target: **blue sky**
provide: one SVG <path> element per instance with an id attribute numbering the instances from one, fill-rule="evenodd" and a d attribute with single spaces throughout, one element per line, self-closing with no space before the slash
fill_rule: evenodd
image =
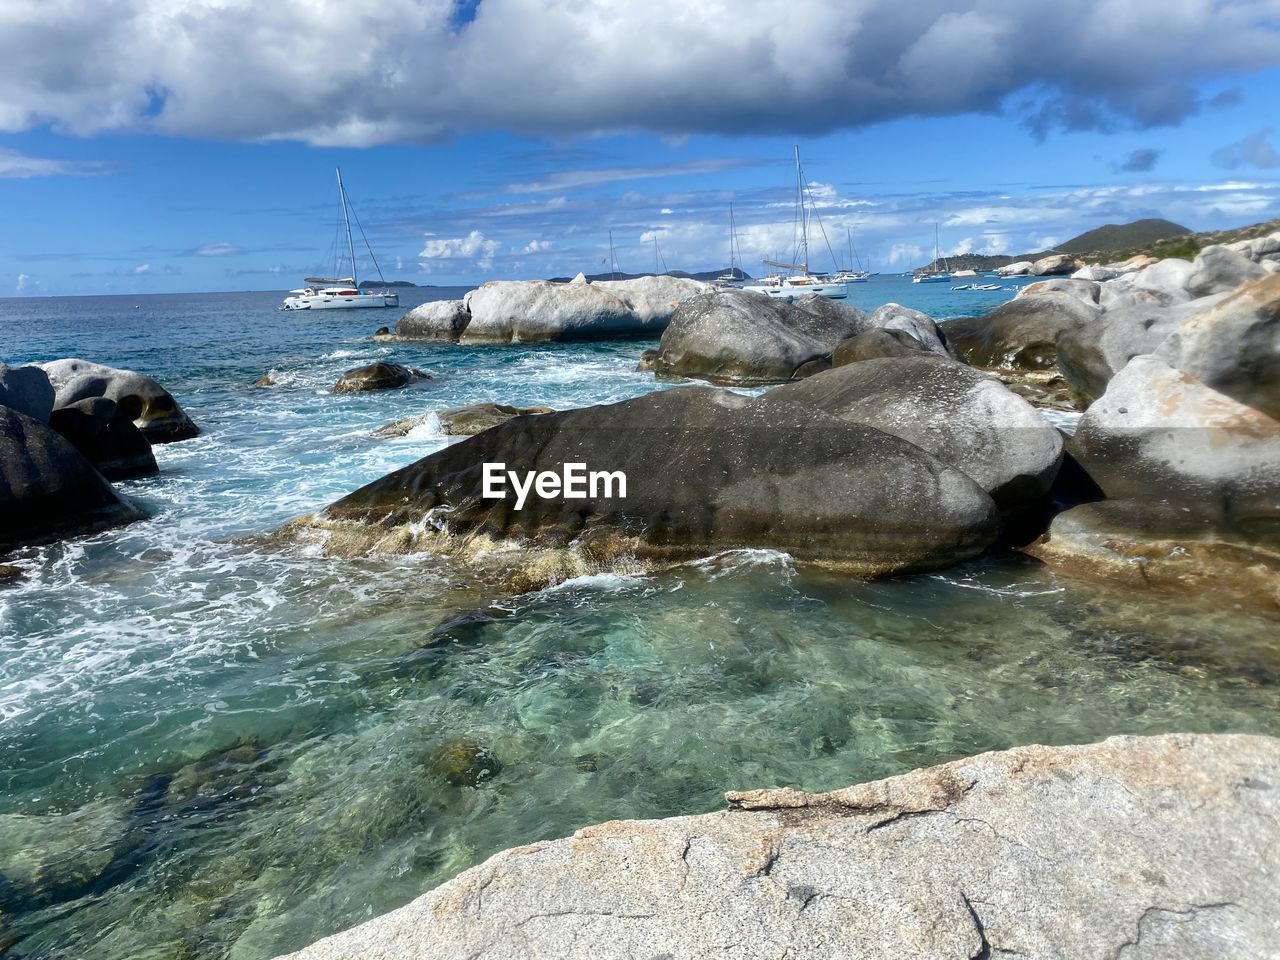
<path id="1" fill-rule="evenodd" d="M 936 220 L 945 252 L 1029 253 L 1104 223 L 1160 215 L 1200 230 L 1280 217 L 1280 134 L 1272 129 L 1280 96 L 1280 4 L 1274 0 L 1101 0 L 1073 5 L 1067 20 L 1055 3 L 967 2 L 812 4 L 753 0 L 728 7 L 551 0 L 387 0 L 338 4 L 282 0 L 265 16 L 239 0 L 116 0 L 111 4 L 12 2 L 0 15 L 0 296 L 289 288 L 314 271 L 331 269 L 337 210 L 333 168 L 339 165 L 386 277 L 445 285 L 605 270 L 610 229 L 621 270 L 654 269 L 654 237 L 668 267 L 699 270 L 726 266 L 730 201 L 749 273 L 763 256 L 791 255 L 792 144 L 798 144 L 823 223 L 843 260 L 845 229 L 874 270 L 903 270 L 928 260 Z M 803 43 L 815 23 L 825 40 Z M 830 265 L 819 240 L 816 266 Z M 329 34 L 330 13 L 346 26 Z"/>

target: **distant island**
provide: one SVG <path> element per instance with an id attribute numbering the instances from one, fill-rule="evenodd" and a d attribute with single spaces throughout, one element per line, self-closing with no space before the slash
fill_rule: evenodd
<path id="1" fill-rule="evenodd" d="M 382 289 L 395 287 L 410 288 L 418 287 L 419 285 L 412 282 L 400 280 L 388 281 L 378 281 L 366 279 L 362 281 L 358 285 L 360 289 Z"/>
<path id="2" fill-rule="evenodd" d="M 586 275 L 585 280 L 592 281 L 626 280 L 654 276 L 665 276 L 709 282 L 723 276 L 731 274 L 736 280 L 752 280 L 751 276 L 740 269 L 727 267 L 717 270 L 691 273 L 679 270 L 672 270 L 661 274 L 653 272 L 634 273 L 614 272 Z M 574 277 L 553 277 L 548 280 L 553 283 L 570 283 Z"/>
<path id="3" fill-rule="evenodd" d="M 1280 220 L 1272 220 L 1226 230 L 1195 232 L 1168 220 L 1148 218 L 1121 225 L 1107 224 L 1079 235 L 1049 250 L 1015 255 L 991 255 L 965 254 L 943 258 L 951 271 L 970 270 L 985 272 L 1019 261 L 1033 261 L 1059 253 L 1070 253 L 1078 262 L 1103 262 L 1120 261 L 1138 255 L 1191 260 L 1206 246 L 1224 244 L 1269 234 L 1280 228 Z M 920 271 L 945 268 L 943 262 L 937 261 L 914 269 Z"/>

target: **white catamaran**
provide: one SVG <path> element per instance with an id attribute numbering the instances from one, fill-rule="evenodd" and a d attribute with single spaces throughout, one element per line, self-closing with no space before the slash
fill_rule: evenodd
<path id="1" fill-rule="evenodd" d="M 795 146 L 795 158 L 797 186 L 798 263 L 788 263 L 770 260 L 761 261 L 767 266 L 793 272 L 788 275 L 775 275 L 742 285 L 744 291 L 763 294 L 776 298 L 790 300 L 809 295 L 818 295 L 833 299 L 846 299 L 849 294 L 847 283 L 843 281 L 836 281 L 826 275 L 811 272 L 809 264 L 808 224 L 809 214 L 798 146 Z"/>
<path id="2" fill-rule="evenodd" d="M 289 291 L 291 295 L 284 300 L 282 309 L 293 310 L 373 308 L 395 307 L 399 305 L 398 294 L 388 291 L 369 291 L 360 289 L 350 221 L 350 206 L 339 169 L 337 169 L 337 180 L 351 272 L 351 276 L 346 278 L 328 278 L 310 277 L 305 279 L 306 288 Z M 360 232 L 380 280 L 386 283 L 361 226 Z"/>

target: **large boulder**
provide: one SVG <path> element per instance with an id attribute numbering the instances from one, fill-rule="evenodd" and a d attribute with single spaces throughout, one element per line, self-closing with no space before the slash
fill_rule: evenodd
<path id="1" fill-rule="evenodd" d="M 1076 506 L 1055 516 L 1047 533 L 1023 550 L 1067 574 L 1111 583 L 1126 590 L 1159 589 L 1258 609 L 1280 615 L 1280 516 L 1235 522 L 1216 511 L 1147 500 L 1108 500 Z"/>
<path id="2" fill-rule="evenodd" d="M 46 373 L 37 366 L 10 366 L 0 361 L 0 406 L 6 406 L 39 421 L 47 423 L 54 406 L 55 392 Z"/>
<path id="3" fill-rule="evenodd" d="M 1100 282 L 1113 279 L 1121 275 L 1119 270 L 1109 266 L 1094 264 L 1080 268 L 1070 275 L 1072 279 Z"/>
<path id="4" fill-rule="evenodd" d="M 1017 369 L 1042 370 L 1051 368 L 1056 362 L 1058 337 L 1066 332 L 1091 326 L 1100 315 L 1100 308 L 1064 291 L 1054 291 L 1016 298 L 981 317 L 966 317 L 945 321 L 941 328 L 956 351 L 972 365 L 990 369 Z"/>
<path id="5" fill-rule="evenodd" d="M 1194 268 L 1191 262 L 1174 258 L 1166 258 L 1149 265 L 1119 281 L 1130 290 L 1152 294 L 1165 304 L 1184 302 L 1193 298 L 1189 288 Z"/>
<path id="6" fill-rule="evenodd" d="M 418 960 L 466 957 L 631 960 L 638 957 L 910 960 L 1009 958 L 1273 958 L 1280 939 L 1274 864 L 1280 859 L 1280 740 L 1263 736 L 1174 734 L 1154 737 L 1117 737 L 1084 747 L 1027 746 L 976 756 L 818 795 L 788 788 L 728 792 L 728 811 L 650 821 L 616 821 L 582 828 L 569 838 L 534 843 L 497 854 L 402 908 L 315 943 L 287 960 L 336 960 L 371 957 Z"/>
<path id="7" fill-rule="evenodd" d="M 1053 254 L 1035 261 L 1029 273 L 1036 276 L 1067 276 L 1076 271 L 1080 265 L 1069 255 L 1065 254 Z"/>
<path id="8" fill-rule="evenodd" d="M 1156 354 L 1172 366 L 1188 373 L 1207 386 L 1280 420 L 1280 275 L 1269 274 L 1244 286 L 1228 297 L 1184 320 L 1160 347 Z"/>
<path id="9" fill-rule="evenodd" d="M 758 384 L 786 381 L 827 364 L 839 342 L 868 328 L 867 316 L 860 311 L 821 297 L 807 297 L 792 303 L 749 292 L 726 290 L 701 295 L 681 303 L 662 337 L 653 365 L 657 375 L 695 377 L 719 383 Z"/>
<path id="10" fill-rule="evenodd" d="M 551 408 L 539 406 L 525 408 L 504 404 L 485 402 L 444 409 L 437 414 L 441 425 L 441 432 L 450 436 L 471 436 L 485 431 L 506 422 L 514 417 L 544 414 L 554 412 Z"/>
<path id="11" fill-rule="evenodd" d="M 758 403 L 789 402 L 814 407 L 846 421 L 864 424 L 907 440 L 971 477 L 1004 509 L 1018 507 L 1048 494 L 1063 455 L 1062 436 L 1036 409 L 992 377 L 957 362 L 918 353 L 914 356 L 869 360 L 820 373 L 801 382 L 780 386 L 769 391 Z"/>
<path id="12" fill-rule="evenodd" d="M 1105 392 L 1083 415 L 1068 448 L 1109 498 L 1161 501 L 1241 521 L 1251 517 L 1280 518 L 1280 422 L 1211 388 L 1155 356 L 1137 356 L 1112 378 Z"/>
<path id="13" fill-rule="evenodd" d="M 460 337 L 463 343 L 591 339 L 625 336 L 655 336 L 665 328 L 680 302 L 711 289 L 707 284 L 687 279 L 662 276 L 618 281 L 603 281 L 561 284 L 547 281 L 492 281 L 468 293 L 463 301 L 471 317 Z"/>
<path id="14" fill-rule="evenodd" d="M 1071 277 L 1057 277 L 1028 284 L 1020 288 L 1015 294 L 1015 299 L 1056 292 L 1064 293 L 1075 297 L 1085 303 L 1095 305 L 1099 304 L 1102 284 L 1093 281 Z"/>
<path id="15" fill-rule="evenodd" d="M 1222 299 L 1221 294 L 1167 306 L 1156 298 L 1139 298 L 1107 309 L 1094 324 L 1064 331 L 1057 339 L 1057 364 L 1075 394 L 1089 403 L 1102 394 L 1113 376 L 1136 356 L 1153 353 L 1160 344 L 1186 320 L 1212 307 Z"/>
<path id="16" fill-rule="evenodd" d="M 771 547 L 867 576 L 942 567 L 983 551 L 999 534 L 999 514 L 989 495 L 968 476 L 900 438 L 832 416 L 813 407 L 776 402 L 765 405 L 728 391 L 691 387 L 652 393 L 629 401 L 512 420 L 438 452 L 366 486 L 331 505 L 309 524 L 328 528 L 330 548 L 350 552 L 369 549 L 444 550 L 475 536 L 552 547 L 606 542 L 614 555 L 662 560 L 691 558 L 733 547 Z M 625 474 L 625 492 L 599 484 L 586 498 L 567 498 L 551 486 L 519 505 L 509 480 L 501 499 L 484 497 L 486 462 L 519 475 L 561 474 L 565 464 L 583 464 L 586 471 Z"/>
<path id="17" fill-rule="evenodd" d="M 401 388 L 419 380 L 429 379 L 429 376 L 420 371 L 397 364 L 381 361 L 343 372 L 332 390 L 336 394 L 375 391 Z"/>
<path id="18" fill-rule="evenodd" d="M 1203 248 L 1194 260 L 1187 282 L 1187 289 L 1192 297 L 1201 297 L 1230 291 L 1244 284 L 1268 275 L 1266 270 L 1247 256 L 1222 246 L 1215 245 Z"/>
<path id="19" fill-rule="evenodd" d="M 411 309 L 397 322 L 393 336 L 402 339 L 417 339 L 458 341 L 472 318 L 463 300 L 424 302 Z"/>
<path id="20" fill-rule="evenodd" d="M 109 480 L 120 480 L 156 473 L 158 468 L 150 443 L 129 417 L 120 413 L 115 402 L 104 397 L 91 397 L 69 404 L 54 411 L 50 419 L 50 426 L 65 438 Z"/>
<path id="21" fill-rule="evenodd" d="M 1034 267 L 1034 261 L 1017 261 L 996 268 L 994 272 L 1001 277 L 1005 277 L 1026 276 L 1031 274 Z"/>
<path id="22" fill-rule="evenodd" d="M 0 551 L 77 534 L 93 532 L 143 518 L 142 512 L 119 496 L 104 477 L 65 439 L 50 427 L 7 406 L 0 406 Z"/>
<path id="23" fill-rule="evenodd" d="M 120 415 L 129 417 L 152 444 L 174 442 L 196 437 L 200 432 L 171 394 L 152 378 L 143 374 L 78 359 L 64 359 L 40 365 L 56 389 L 55 408 L 63 407 L 87 398 L 104 397 L 115 402 Z"/>
<path id="24" fill-rule="evenodd" d="M 840 342 L 837 346 L 832 358 L 832 366 L 837 367 L 873 359 L 896 357 L 918 356 L 924 353 L 925 349 L 917 339 L 904 331 L 896 329 L 870 329 Z"/>
<path id="25" fill-rule="evenodd" d="M 877 308 L 867 317 L 867 327 L 871 329 L 880 329 L 905 332 L 915 339 L 925 351 L 944 357 L 952 356 L 947 340 L 936 321 L 931 317 L 919 311 L 891 302 Z"/>

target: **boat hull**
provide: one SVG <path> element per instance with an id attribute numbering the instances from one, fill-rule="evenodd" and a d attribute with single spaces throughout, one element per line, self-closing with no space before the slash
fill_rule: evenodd
<path id="1" fill-rule="evenodd" d="M 747 286 L 741 287 L 744 291 L 768 296 L 776 299 L 793 300 L 812 295 L 820 296 L 832 299 L 847 299 L 849 292 L 846 284 L 823 283 L 790 286 L 786 285 L 776 286 Z"/>
<path id="2" fill-rule="evenodd" d="M 282 309 L 293 310 L 351 309 L 399 307 L 398 294 L 374 294 L 340 295 L 319 294 L 295 296 L 286 298 Z"/>

